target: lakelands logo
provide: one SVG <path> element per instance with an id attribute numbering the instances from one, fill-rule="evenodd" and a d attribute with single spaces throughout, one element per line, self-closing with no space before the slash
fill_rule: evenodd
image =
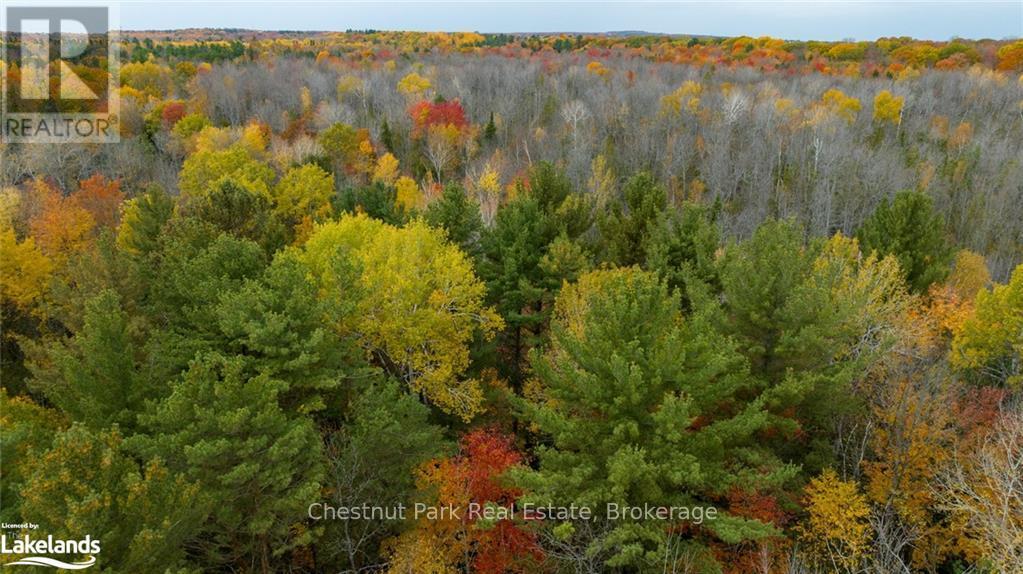
<path id="1" fill-rule="evenodd" d="M 2 140 L 9 143 L 113 143 L 119 141 L 118 112 L 118 62 L 119 51 L 111 21 L 111 6 L 41 6 L 38 1 L 23 7 L 6 1 L 0 25 L 5 37 L 0 74 L 3 80 L 1 113 Z"/>
<path id="2" fill-rule="evenodd" d="M 0 553 L 6 554 L 29 555 L 7 564 L 3 566 L 35 566 L 50 567 L 71 570 L 79 570 L 91 567 L 96 563 L 95 555 L 100 553 L 100 541 L 94 540 L 88 535 L 79 540 L 71 540 L 55 539 L 52 535 L 42 539 L 34 539 L 27 534 L 20 537 L 14 537 L 10 538 L 6 535 L 0 535 Z M 46 556 L 36 556 L 45 554 L 56 555 L 86 555 L 85 561 L 71 562 Z"/>

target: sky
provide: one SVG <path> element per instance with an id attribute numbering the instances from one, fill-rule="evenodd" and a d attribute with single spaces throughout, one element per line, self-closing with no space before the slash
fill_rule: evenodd
<path id="1" fill-rule="evenodd" d="M 663 33 L 729 36 L 748 35 L 803 40 L 870 40 L 887 36 L 909 36 L 921 39 L 946 40 L 953 37 L 1002 39 L 1023 37 L 1023 0 L 968 1 L 904 0 L 896 2 L 796 0 L 781 2 L 755 1 L 675 1 L 671 0 L 618 2 L 465 1 L 453 2 L 408 1 L 352 2 L 341 0 L 122 0 L 119 4 L 120 27 L 127 30 L 196 28 L 241 28 L 263 30 L 319 30 L 342 31 L 350 29 L 505 32 L 573 32 L 642 31 Z"/>

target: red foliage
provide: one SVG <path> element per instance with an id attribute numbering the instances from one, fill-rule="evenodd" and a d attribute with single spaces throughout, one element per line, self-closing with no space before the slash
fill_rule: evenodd
<path id="1" fill-rule="evenodd" d="M 522 455 L 515 449 L 512 436 L 504 434 L 495 429 L 476 429 L 463 436 L 460 442 L 460 452 L 443 466 L 446 470 L 444 479 L 454 485 L 464 485 L 471 503 L 482 505 L 490 504 L 510 508 L 521 494 L 519 490 L 502 482 L 501 477 L 508 469 L 522 463 Z M 501 520 L 490 526 L 471 529 L 475 550 L 470 570 L 474 572 L 493 574 L 529 571 L 529 563 L 535 564 L 543 559 L 533 534 L 523 529 L 512 520 Z M 463 519 L 470 523 L 476 522 L 480 517 L 465 512 Z"/>
<path id="2" fill-rule="evenodd" d="M 418 136 L 427 131 L 430 127 L 453 125 L 461 131 L 469 125 L 460 102 L 456 99 L 452 101 L 436 102 L 421 101 L 414 104 L 409 108 L 409 113 L 414 125 L 414 135 Z"/>
<path id="3" fill-rule="evenodd" d="M 181 102 L 170 102 L 165 105 L 162 110 L 161 117 L 164 127 L 169 128 L 173 127 L 185 114 L 185 105 Z"/>

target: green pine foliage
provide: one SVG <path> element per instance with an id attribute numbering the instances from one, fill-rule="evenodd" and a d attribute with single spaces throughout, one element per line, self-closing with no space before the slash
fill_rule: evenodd
<path id="1" fill-rule="evenodd" d="M 521 481 L 541 503 L 575 504 L 602 509 L 607 505 L 705 506 L 734 486 L 752 487 L 776 484 L 792 473 L 759 447 L 756 434 L 769 424 L 762 400 L 743 400 L 757 386 L 746 370 L 744 358 L 701 317 L 682 319 L 679 300 L 656 275 L 629 268 L 591 273 L 562 293 L 552 328 L 554 341 L 550 353 L 535 355 L 535 367 L 540 386 L 539 400 L 520 402 L 523 415 L 541 434 L 537 471 L 522 471 Z M 669 535 L 657 520 L 615 521 L 606 533 L 591 542 L 585 552 L 611 551 L 607 566 L 639 568 L 649 562 L 658 563 L 669 550 Z M 757 539 L 775 532 L 771 526 L 726 514 L 707 527 L 715 538 L 731 543 Z"/>
<path id="2" fill-rule="evenodd" d="M 866 220 L 856 234 L 865 253 L 876 251 L 882 255 L 895 255 L 905 274 L 907 282 L 916 293 L 925 293 L 929 286 L 944 279 L 948 275 L 954 251 L 947 238 L 944 219 L 933 209 L 931 197 L 917 191 L 904 191 L 896 194 L 893 200 L 884 199 L 871 216 Z"/>

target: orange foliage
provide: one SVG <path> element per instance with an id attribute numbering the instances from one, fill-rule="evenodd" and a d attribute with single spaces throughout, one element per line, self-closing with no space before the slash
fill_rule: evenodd
<path id="1" fill-rule="evenodd" d="M 119 220 L 121 203 L 125 200 L 125 195 L 120 188 L 120 180 L 108 180 L 99 173 L 89 178 L 80 182 L 79 191 L 72 197 L 75 203 L 90 214 L 97 225 L 112 228 L 117 226 Z"/>

